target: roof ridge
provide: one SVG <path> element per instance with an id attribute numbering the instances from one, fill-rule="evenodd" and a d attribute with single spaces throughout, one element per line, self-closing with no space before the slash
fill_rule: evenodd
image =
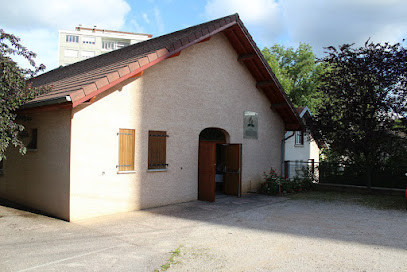
<path id="1" fill-rule="evenodd" d="M 59 81 L 67 77 L 63 76 L 64 72 L 69 72 L 69 70 L 75 70 L 79 73 L 80 72 L 89 72 L 87 71 L 82 71 L 85 69 L 73 69 L 76 68 L 84 68 L 84 66 L 89 63 L 95 62 L 98 60 L 102 60 L 107 58 L 107 56 L 116 56 L 122 53 L 130 51 L 136 48 L 140 48 L 155 42 L 177 34 L 188 32 L 201 27 L 205 25 L 208 25 L 213 23 L 227 18 L 231 18 L 235 17 L 235 21 L 239 19 L 238 13 L 234 13 L 236 14 L 229 15 L 193 26 L 156 37 L 143 41 L 130 45 L 126 47 L 108 52 L 100 55 L 77 62 L 66 66 L 61 66 L 40 75 L 34 78 L 30 79 L 34 86 L 40 86 L 44 84 L 41 79 L 43 79 L 53 73 L 59 72 L 60 76 Z M 136 57 L 142 57 L 156 50 L 152 49 L 141 54 Z M 36 82 L 40 83 L 37 85 Z"/>
<path id="2" fill-rule="evenodd" d="M 225 35 L 238 55 L 237 60 L 245 64 L 256 81 L 256 87 L 262 90 L 271 103 L 271 108 L 277 111 L 285 121 L 287 130 L 298 130 L 302 125 L 298 114 L 289 100 L 287 95 L 242 21 L 237 13 L 183 29 L 138 43 L 61 68 L 46 73 L 32 80 L 34 86 L 51 85 L 55 84 L 54 90 L 31 101 L 32 102 L 45 101 L 68 95 L 71 96 L 71 106 L 75 107 L 86 101 L 128 79 L 141 76 L 144 70 L 170 57 L 179 55 L 181 51 L 199 42 L 209 40 L 211 36 L 221 32 Z"/>

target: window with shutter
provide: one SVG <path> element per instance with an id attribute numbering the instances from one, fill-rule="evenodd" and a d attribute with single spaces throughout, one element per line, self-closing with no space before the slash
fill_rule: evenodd
<path id="1" fill-rule="evenodd" d="M 168 165 L 166 162 L 166 139 L 168 136 L 165 131 L 149 131 L 148 150 L 148 169 L 166 169 Z"/>
<path id="2" fill-rule="evenodd" d="M 118 167 L 117 165 L 119 171 L 134 171 L 135 143 L 135 130 L 133 129 L 119 129 L 119 162 Z"/>

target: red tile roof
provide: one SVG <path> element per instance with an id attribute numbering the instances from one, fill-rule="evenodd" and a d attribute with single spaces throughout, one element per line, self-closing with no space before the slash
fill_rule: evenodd
<path id="1" fill-rule="evenodd" d="M 262 90 L 271 102 L 271 108 L 277 112 L 283 119 L 287 130 L 301 130 L 301 122 L 298 115 L 265 59 L 237 14 L 225 17 L 141 42 L 79 62 L 47 72 L 31 80 L 33 86 L 52 86 L 51 91 L 36 98 L 28 103 L 25 107 L 36 107 L 45 103 L 55 101 L 69 96 L 73 108 L 127 79 L 137 76 L 146 69 L 159 62 L 177 54 L 182 50 L 197 43 L 205 40 L 218 33 L 222 32 L 229 40 L 239 56 L 238 60 L 245 64 L 257 82 L 257 87 Z"/>

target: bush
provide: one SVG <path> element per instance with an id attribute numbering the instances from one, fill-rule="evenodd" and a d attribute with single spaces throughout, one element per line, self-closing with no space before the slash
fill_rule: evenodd
<path id="1" fill-rule="evenodd" d="M 282 194 L 291 193 L 310 190 L 313 188 L 313 184 L 312 179 L 308 174 L 301 178 L 297 177 L 293 178 L 292 180 L 283 178 L 284 177 L 279 176 L 272 167 L 269 173 L 264 172 L 263 176 L 264 181 L 261 187 L 261 193 L 269 195 L 275 195 Z"/>

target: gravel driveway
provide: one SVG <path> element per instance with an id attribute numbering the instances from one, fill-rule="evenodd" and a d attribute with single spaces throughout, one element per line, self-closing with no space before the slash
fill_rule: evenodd
<path id="1" fill-rule="evenodd" d="M 0 206 L 0 271 L 152 271 L 164 268 L 168 271 L 407 271 L 407 213 L 403 211 L 385 211 L 339 202 L 321 202 L 301 200 L 288 200 L 283 198 L 254 195 L 239 198 L 220 196 L 214 204 L 196 201 L 136 212 L 125 213 L 74 223 L 70 223 Z M 179 248 L 179 254 L 170 253 Z"/>

